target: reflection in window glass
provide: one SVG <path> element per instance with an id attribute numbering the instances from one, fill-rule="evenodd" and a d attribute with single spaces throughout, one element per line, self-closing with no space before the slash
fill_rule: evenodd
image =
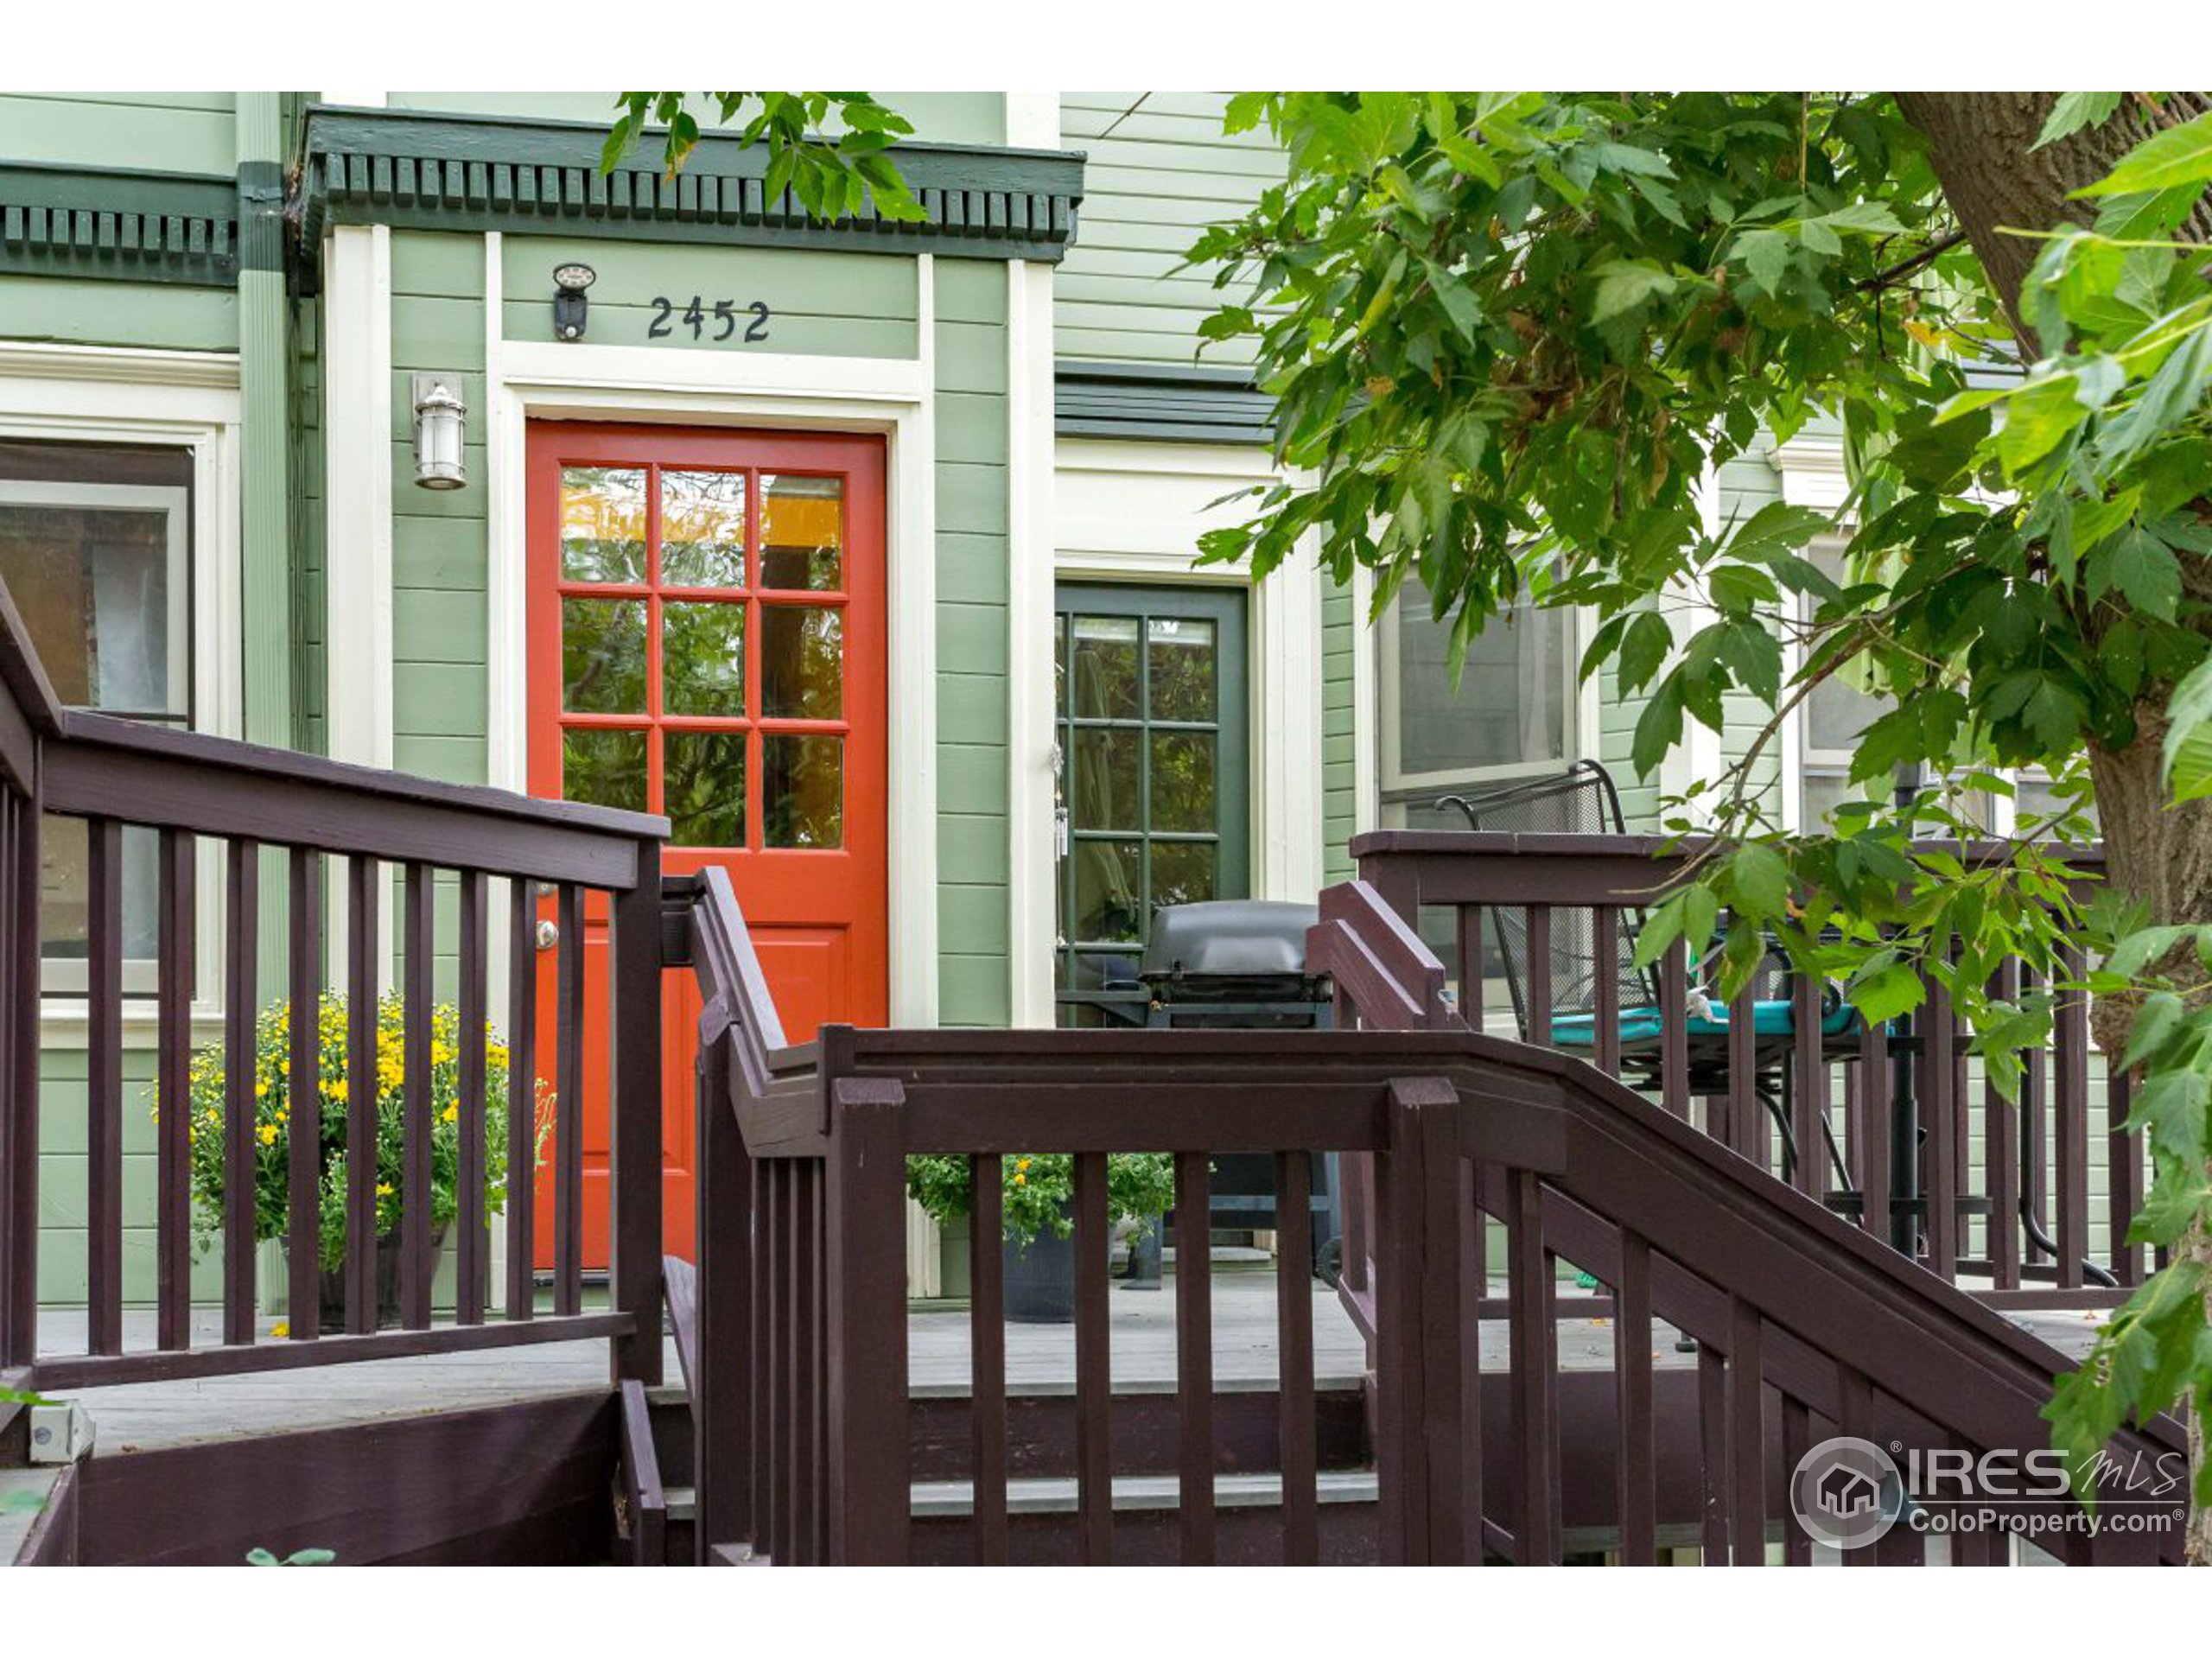
<path id="1" fill-rule="evenodd" d="M 662 696 L 664 711 L 671 715 L 744 715 L 745 607 L 742 602 L 666 601 L 663 605 Z"/>
<path id="2" fill-rule="evenodd" d="M 1071 855 L 1075 875 L 1077 941 L 1090 943 L 1126 942 L 1135 944 L 1141 938 L 1141 842 L 1135 841 L 1087 841 L 1077 842 Z"/>
<path id="3" fill-rule="evenodd" d="M 1135 830 L 1142 827 L 1139 737 L 1133 730 L 1078 728 L 1074 731 L 1068 798 L 1071 824 L 1077 830 Z"/>
<path id="4" fill-rule="evenodd" d="M 563 798 L 641 812 L 647 808 L 647 734 L 641 730 L 573 728 L 563 733 Z"/>
<path id="5" fill-rule="evenodd" d="M 762 715 L 773 718 L 836 719 L 841 717 L 842 683 L 842 612 L 835 609 L 774 604 L 760 607 L 762 697 Z"/>
<path id="6" fill-rule="evenodd" d="M 772 588 L 822 591 L 836 591 L 842 583 L 843 485 L 842 479 L 762 474 L 761 556 L 763 586 Z"/>
<path id="7" fill-rule="evenodd" d="M 646 711 L 646 602 L 642 600 L 570 599 L 562 603 L 563 708 L 573 712 L 641 714 Z"/>
<path id="8" fill-rule="evenodd" d="M 1397 774 L 1464 773 L 1477 769 L 1564 759 L 1567 752 L 1566 613 L 1522 606 L 1491 624 L 1470 645 L 1455 692 L 1451 619 L 1432 620 L 1427 594 L 1415 581 L 1408 581 L 1394 608 L 1397 661 Z"/>
<path id="9" fill-rule="evenodd" d="M 1216 846 L 1211 841 L 1185 842 L 1156 841 L 1152 845 L 1152 904 L 1155 907 L 1207 901 L 1216 897 Z"/>
<path id="10" fill-rule="evenodd" d="M 1211 733 L 1154 730 L 1150 740 L 1150 827 L 1154 831 L 1210 833 L 1216 829 L 1216 768 L 1215 738 Z"/>
<path id="11" fill-rule="evenodd" d="M 763 736 L 763 824 L 766 846 L 796 849 L 833 849 L 842 845 L 842 737 L 824 734 L 770 733 Z"/>
<path id="12" fill-rule="evenodd" d="M 742 588 L 745 584 L 747 477 L 742 472 L 664 471 L 661 474 L 662 495 L 660 581 L 665 587 Z"/>
<path id="13" fill-rule="evenodd" d="M 571 468 L 563 471 L 561 548 L 563 576 L 571 582 L 640 583 L 645 580 L 646 474 L 643 468 Z"/>
<path id="14" fill-rule="evenodd" d="M 1071 619 L 1072 644 L 1073 713 L 1077 719 L 1134 719 L 1139 717 L 1139 620 L 1133 618 L 1077 615 Z"/>
<path id="15" fill-rule="evenodd" d="M 664 812 L 670 820 L 671 843 L 690 848 L 743 848 L 746 841 L 746 734 L 742 732 L 706 732 L 671 729 L 664 731 Z"/>
<path id="16" fill-rule="evenodd" d="M 1180 721 L 1211 721 L 1216 718 L 1214 626 L 1210 620 L 1175 617 L 1153 617 L 1147 622 L 1151 714 L 1154 720 Z"/>

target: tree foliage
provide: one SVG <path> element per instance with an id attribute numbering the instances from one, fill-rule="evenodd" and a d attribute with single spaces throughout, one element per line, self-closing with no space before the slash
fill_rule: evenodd
<path id="1" fill-rule="evenodd" d="M 912 133 L 912 124 L 863 92 L 710 92 L 699 94 L 721 125 L 718 130 L 744 148 L 763 143 L 769 156 L 763 185 L 771 200 L 788 188 L 806 213 L 823 220 L 857 215 L 870 205 L 884 218 L 904 221 L 925 218 L 887 152 L 899 137 Z M 699 117 L 687 105 L 693 94 L 680 92 L 624 92 L 615 100 L 623 112 L 611 130 L 602 151 L 601 171 L 611 171 L 652 126 L 658 128 L 664 165 L 671 175 L 680 168 L 703 137 Z"/>
<path id="2" fill-rule="evenodd" d="M 2063 849 L 2094 834 L 2083 816 L 2092 768 L 2161 741 L 2179 794 L 2212 797 L 2212 531 L 2203 493 L 2212 474 L 2212 300 L 2204 249 L 2183 234 L 2212 180 L 2212 115 L 2186 120 L 2148 94 L 2069 94 L 2051 107 L 2036 143 L 2078 144 L 2124 109 L 2152 134 L 2080 191 L 2079 219 L 2018 227 L 2044 244 L 2018 294 L 1998 293 L 1936 175 L 1929 141 L 1889 96 L 1786 94 L 1249 94 L 1233 103 L 1231 127 L 1271 126 L 1287 152 L 1287 176 L 1242 219 L 1209 229 L 1191 251 L 1230 296 L 1201 333 L 1253 345 L 1261 384 L 1278 399 L 1278 452 L 1292 481 L 1256 491 L 1244 521 L 1206 536 L 1204 556 L 1268 572 L 1314 530 L 1337 579 L 1370 568 L 1377 616 L 1414 577 L 1460 647 L 1516 605 L 1586 607 L 1596 624 L 1581 667 L 1643 697 L 1633 763 L 1649 773 L 1694 721 L 1719 731 L 1727 702 L 1747 696 L 1773 713 L 1745 757 L 1669 803 L 1669 827 L 1708 836 L 1697 881 L 1659 907 L 1641 947 L 1723 933 L 1714 973 L 1732 995 L 1776 937 L 1807 970 L 1842 978 L 1868 1019 L 1904 1014 L 1940 984 L 1967 1021 L 1992 1079 L 2017 1090 L 2022 1050 L 2049 1037 L 2054 992 L 2091 990 L 2135 1015 L 2121 1063 L 2144 1069 L 2133 1125 L 2147 1134 L 2157 1178 L 2136 1236 L 2176 1250 L 2176 1264 L 2130 1301 L 2053 1406 L 2054 1430 L 2080 1466 L 2127 1414 L 2212 1401 L 2212 1346 L 2198 1259 L 2208 1208 L 2207 1077 L 2212 1077 L 2212 915 L 2149 914 L 2127 882 L 2091 897 Z M 1789 711 L 1836 675 L 1886 699 L 1857 748 L 1852 778 L 1871 793 L 1815 833 L 1785 834 L 1756 781 Z M 1714 470 L 1820 418 L 1841 420 L 1853 483 L 1839 512 L 1776 504 L 1732 524 L 1708 518 Z M 1973 797 L 2010 791 L 2012 767 L 2047 767 L 2060 800 L 2003 848 L 1929 847 L 1916 836 L 1981 837 Z M 2044 992 L 1998 995 L 1999 967 L 2014 959 L 2037 969 Z M 1896 805 L 1882 798 L 1901 768 L 1934 780 Z"/>

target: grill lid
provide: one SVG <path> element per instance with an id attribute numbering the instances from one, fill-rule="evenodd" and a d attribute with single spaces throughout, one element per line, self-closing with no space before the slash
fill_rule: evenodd
<path id="1" fill-rule="evenodd" d="M 1159 995 L 1220 995 L 1232 986 L 1254 997 L 1313 1000 L 1316 994 L 1305 972 L 1306 932 L 1319 918 L 1315 905 L 1262 900 L 1222 900 L 1162 907 L 1155 912 L 1141 976 Z"/>

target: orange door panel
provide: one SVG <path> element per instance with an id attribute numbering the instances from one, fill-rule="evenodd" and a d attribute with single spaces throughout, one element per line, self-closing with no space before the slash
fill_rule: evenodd
<path id="1" fill-rule="evenodd" d="M 672 827 L 664 867 L 671 874 L 726 868 L 751 929 L 789 1039 L 804 1042 L 825 1021 L 880 1026 L 888 1016 L 885 451 L 877 437 L 537 422 L 528 431 L 529 786 L 534 794 L 665 813 Z M 585 911 L 584 1234 L 587 1266 L 607 1262 L 607 911 L 594 899 Z M 666 1249 L 688 1257 L 693 1246 L 693 1052 L 699 1003 L 687 974 L 672 973 L 664 1001 Z M 550 1154 L 537 1180 L 537 1259 L 550 1264 L 554 1218 Z M 540 956 L 540 1054 L 552 1055 L 555 952 Z"/>

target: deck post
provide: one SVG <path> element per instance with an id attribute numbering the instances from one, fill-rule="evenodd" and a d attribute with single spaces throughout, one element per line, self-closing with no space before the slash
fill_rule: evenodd
<path id="1" fill-rule="evenodd" d="M 906 1300 L 904 1090 L 894 1079 L 834 1077 L 832 1027 L 823 1033 L 823 1085 L 829 1091 L 826 1215 L 828 1547 L 830 1565 L 906 1565 L 910 1497 Z"/>
<path id="2" fill-rule="evenodd" d="M 614 1307 L 634 1317 L 632 1330 L 612 1347 L 613 1380 L 658 1384 L 662 1379 L 663 1140 L 662 1128 L 662 891 L 659 842 L 642 838 L 636 842 L 638 864 L 634 883 L 612 895 L 613 943 L 610 979 L 612 1056 L 610 1281 Z"/>
<path id="3" fill-rule="evenodd" d="M 1386 1149 L 1377 1162 L 1376 1254 L 1378 1259 L 1379 1427 L 1376 1452 L 1382 1485 L 1382 1554 L 1386 1564 L 1419 1565 L 1462 1563 L 1479 1541 L 1479 1518 L 1465 1515 L 1462 1410 L 1465 1362 L 1460 1325 L 1463 1306 L 1460 1205 L 1471 1203 L 1470 1172 L 1458 1148 L 1459 1091 L 1447 1080 L 1425 1077 L 1394 1080 L 1388 1093 Z"/>

